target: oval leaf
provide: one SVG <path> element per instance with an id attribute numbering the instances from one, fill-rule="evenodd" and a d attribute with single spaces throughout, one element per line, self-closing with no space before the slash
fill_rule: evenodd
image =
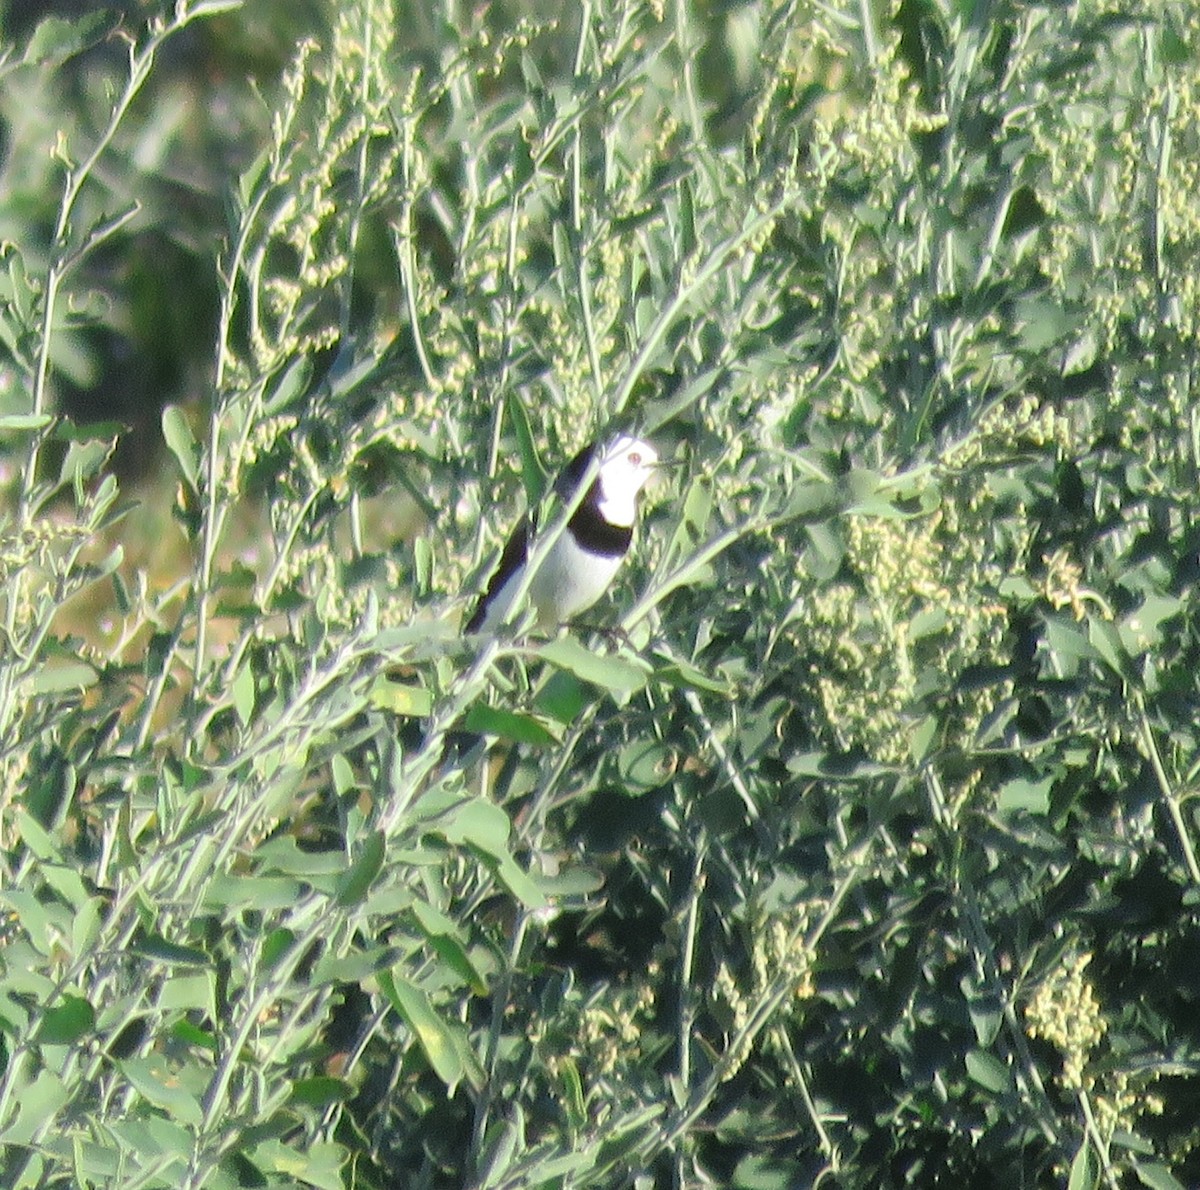
<path id="1" fill-rule="evenodd" d="M 429 715 L 432 709 L 433 699 L 431 692 L 422 686 L 403 683 L 381 676 L 373 683 L 368 697 L 371 705 L 380 710 L 385 710 L 402 717 L 423 717 Z"/>
<path id="2" fill-rule="evenodd" d="M 994 1094 L 1008 1094 L 1012 1089 L 1010 1070 L 992 1053 L 982 1050 L 974 1050 L 966 1054 L 965 1062 L 968 1074 L 978 1084 Z"/>
<path id="3" fill-rule="evenodd" d="M 69 1045 L 79 1040 L 93 1030 L 95 1025 L 95 1010 L 86 999 L 72 995 L 64 995 L 61 1000 L 46 1012 L 42 1019 L 36 1038 L 39 1043 L 46 1045 Z"/>
<path id="4" fill-rule="evenodd" d="M 386 842 L 382 832 L 373 832 L 367 838 L 351 867 L 340 876 L 337 883 L 336 902 L 339 906 L 347 907 L 359 904 L 365 899 L 370 888 L 382 868 L 386 850 Z"/>
<path id="5" fill-rule="evenodd" d="M 537 653 L 554 667 L 568 671 L 584 681 L 616 694 L 630 694 L 644 686 L 652 670 L 643 662 L 617 656 L 592 653 L 576 640 L 569 637 L 561 637 L 541 647 Z"/>
<path id="6" fill-rule="evenodd" d="M 469 710 L 464 721 L 465 730 L 476 734 L 489 735 L 533 746 L 543 746 L 557 742 L 557 737 L 546 728 L 541 721 L 531 716 L 475 703 Z"/>
<path id="7" fill-rule="evenodd" d="M 1072 1162 L 1068 1184 L 1068 1190 L 1095 1190 L 1100 1180 L 1100 1168 L 1098 1159 L 1092 1149 L 1090 1142 L 1085 1138 Z"/>
<path id="8" fill-rule="evenodd" d="M 433 1008 L 425 991 L 392 973 L 388 978 L 381 978 L 380 983 L 392 1004 L 408 1026 L 425 1054 L 430 1066 L 441 1080 L 449 1086 L 456 1085 L 463 1078 L 464 1068 L 451 1026 L 444 1021 Z"/>
<path id="9" fill-rule="evenodd" d="M 194 493 L 199 491 L 199 450 L 195 439 L 185 416 L 178 406 L 170 405 L 163 409 L 161 422 L 164 441 L 178 463 L 183 477 Z"/>
<path id="10" fill-rule="evenodd" d="M 1171 1172 L 1166 1166 L 1154 1163 L 1137 1163 L 1136 1171 L 1141 1182 L 1154 1190 L 1184 1190 L 1184 1186 Z"/>

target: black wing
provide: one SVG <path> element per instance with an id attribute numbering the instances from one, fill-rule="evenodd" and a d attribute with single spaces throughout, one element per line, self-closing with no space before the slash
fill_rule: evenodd
<path id="1" fill-rule="evenodd" d="M 527 513 L 516 527 L 505 545 L 500 561 L 463 631 L 470 633 L 477 631 L 486 617 L 491 602 L 514 572 L 527 560 L 531 531 L 530 517 Z M 567 499 L 573 494 L 592 461 L 596 447 L 592 443 L 577 453 L 561 472 L 553 486 L 561 499 Z M 622 529 L 617 531 L 622 540 L 607 542 L 608 547 L 595 552 L 623 553 L 629 542 L 631 531 Z M 576 521 L 589 519 L 589 499 L 585 500 L 572 519 L 572 528 L 576 528 Z M 591 518 L 599 520 L 598 514 L 590 508 Z M 590 523 L 585 531 L 595 529 Z"/>
<path id="2" fill-rule="evenodd" d="M 527 560 L 530 535 L 530 519 L 525 515 L 510 536 L 503 550 L 499 563 L 465 627 L 467 633 L 477 631 L 482 624 L 492 601 L 508 579 Z"/>

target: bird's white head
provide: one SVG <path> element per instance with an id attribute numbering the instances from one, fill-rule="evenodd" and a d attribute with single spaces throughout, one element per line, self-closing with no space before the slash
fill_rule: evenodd
<path id="1" fill-rule="evenodd" d="M 622 526 L 633 525 L 636 519 L 636 498 L 651 477 L 659 461 L 657 452 L 647 442 L 627 436 L 619 436 L 605 449 L 598 476 L 598 510 L 609 523 Z"/>

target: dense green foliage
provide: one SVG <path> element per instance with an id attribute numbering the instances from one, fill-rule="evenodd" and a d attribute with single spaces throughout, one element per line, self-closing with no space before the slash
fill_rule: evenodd
<path id="1" fill-rule="evenodd" d="M 183 0 L 143 27 L 137 12 L 13 26 L 0 67 L 0 346 L 3 520 L 0 524 L 0 1181 L 7 1187 L 481 1187 L 1120 1186 L 1199 1185 L 1200 632 L 1192 592 L 1199 572 L 1200 6 L 1190 3 L 709 3 L 657 0 L 435 6 L 376 0 L 298 6 Z M 651 493 L 634 557 L 603 607 L 614 629 L 464 641 L 458 619 L 515 517 L 584 440 L 631 426 L 684 465 Z M 565 519 L 550 499 L 542 549 Z"/>

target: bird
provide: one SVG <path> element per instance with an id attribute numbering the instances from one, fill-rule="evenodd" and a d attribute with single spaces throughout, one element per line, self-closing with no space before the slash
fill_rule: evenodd
<path id="1" fill-rule="evenodd" d="M 620 435 L 604 445 L 594 442 L 574 456 L 556 480 L 555 490 L 561 500 L 570 503 L 597 455 L 600 460 L 596 477 L 535 574 L 529 587 L 529 600 L 536 613 L 536 627 L 543 631 L 553 629 L 594 605 L 610 585 L 631 545 L 640 493 L 657 468 L 664 466 L 653 446 L 635 437 Z M 528 512 L 507 540 L 498 565 L 465 626 L 466 633 L 494 633 L 504 621 L 523 578 L 535 526 Z"/>

